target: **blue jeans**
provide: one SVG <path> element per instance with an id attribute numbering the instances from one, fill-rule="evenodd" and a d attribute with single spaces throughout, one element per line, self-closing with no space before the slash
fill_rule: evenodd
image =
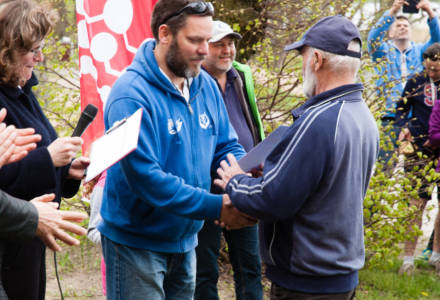
<path id="1" fill-rule="evenodd" d="M 101 234 L 101 238 L 103 253 L 106 265 L 106 274 L 107 300 L 120 300 L 125 299 L 130 300 L 143 299 L 162 300 L 160 299 L 173 300 L 192 300 L 194 296 L 196 263 L 195 250 L 184 253 L 162 253 L 128 247 L 114 242 L 107 238 Z"/>
<path id="2" fill-rule="evenodd" d="M 261 265 L 259 253 L 258 238 L 258 227 L 254 226 L 235 230 L 223 230 L 224 235 L 228 246 L 230 260 L 233 268 L 234 275 L 236 299 L 241 300 L 259 300 L 263 299 L 261 280 Z M 199 244 L 196 248 L 197 260 L 197 272 L 195 300 L 203 300 L 218 299 L 217 283 L 219 275 L 217 262 L 219 254 L 220 244 L 222 229 L 211 221 L 205 221 L 204 226 L 198 235 L 198 240 Z"/>

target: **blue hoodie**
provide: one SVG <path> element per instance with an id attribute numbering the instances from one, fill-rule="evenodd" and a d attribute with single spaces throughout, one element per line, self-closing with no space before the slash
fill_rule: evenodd
<path id="1" fill-rule="evenodd" d="M 112 241 L 132 247 L 167 253 L 183 253 L 195 248 L 197 244 L 197 233 L 203 225 L 203 219 L 219 219 L 222 205 L 222 196 L 208 193 L 211 182 L 211 170 L 216 169 L 229 152 L 240 158 L 246 153 L 238 143 L 236 134 L 229 122 L 228 115 L 216 83 L 203 71 L 193 80 L 189 90 L 190 94 L 189 104 L 159 68 L 153 52 L 156 44 L 155 40 L 149 40 L 140 47 L 134 60 L 125 73 L 114 84 L 105 107 L 104 116 L 105 126 L 107 130 L 115 122 L 130 115 L 141 107 L 143 111 L 139 140 L 137 149 L 108 170 L 101 212 L 103 220 L 99 227 L 99 231 Z"/>
<path id="2" fill-rule="evenodd" d="M 384 61 L 385 65 L 381 65 L 380 67 L 376 67 L 376 72 L 381 77 L 377 80 L 378 92 L 382 95 L 386 95 L 386 111 L 384 117 L 394 118 L 396 104 L 402 93 L 406 79 L 402 77 L 401 67 L 403 58 L 406 62 L 407 66 L 407 78 L 423 70 L 422 59 L 423 52 L 431 45 L 436 42 L 440 42 L 440 28 L 438 18 L 428 19 L 428 24 L 430 32 L 430 40 L 425 43 L 419 43 L 411 42 L 410 47 L 402 53 L 395 45 L 392 40 L 386 41 L 385 36 L 393 22 L 395 21 L 395 17 L 390 15 L 388 10 L 377 22 L 374 27 L 370 30 L 368 37 L 368 50 L 372 57 L 373 61 L 378 63 Z"/>

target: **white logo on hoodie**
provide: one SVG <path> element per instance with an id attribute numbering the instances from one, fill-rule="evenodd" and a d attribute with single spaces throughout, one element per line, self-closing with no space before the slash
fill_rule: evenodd
<path id="1" fill-rule="evenodd" d="M 171 135 L 175 135 L 177 133 L 181 131 L 182 125 L 183 123 L 181 119 L 179 118 L 174 124 L 174 122 L 171 118 L 169 119 L 168 120 L 168 130 Z"/>
<path id="2" fill-rule="evenodd" d="M 202 113 L 204 114 L 199 115 L 199 123 L 201 128 L 203 129 L 207 129 L 210 124 L 210 121 L 207 115 L 205 114 L 207 113 Z"/>

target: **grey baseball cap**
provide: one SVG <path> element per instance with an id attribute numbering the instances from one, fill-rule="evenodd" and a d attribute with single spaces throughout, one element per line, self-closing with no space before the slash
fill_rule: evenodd
<path id="1" fill-rule="evenodd" d="M 232 36 L 235 38 L 240 39 L 243 37 L 238 33 L 233 31 L 233 30 L 230 25 L 224 22 L 217 20 L 216 20 L 212 23 L 214 23 L 213 30 L 213 34 L 212 38 L 208 41 L 211 43 L 214 43 L 221 40 L 222 39 L 227 36 Z"/>

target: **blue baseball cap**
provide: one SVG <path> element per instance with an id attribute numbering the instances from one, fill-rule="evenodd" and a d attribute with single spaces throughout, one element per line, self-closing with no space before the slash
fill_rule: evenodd
<path id="1" fill-rule="evenodd" d="M 350 20 L 343 16 L 338 15 L 336 16 L 332 16 L 326 17 L 320 20 L 307 31 L 302 38 L 302 39 L 289 45 L 284 48 L 285 51 L 296 50 L 301 50 L 301 47 L 308 46 L 332 53 L 334 54 L 343 55 L 359 58 L 361 57 L 361 52 L 358 52 L 347 50 L 349 43 L 356 38 L 361 44 L 361 37 L 358 29 Z"/>

